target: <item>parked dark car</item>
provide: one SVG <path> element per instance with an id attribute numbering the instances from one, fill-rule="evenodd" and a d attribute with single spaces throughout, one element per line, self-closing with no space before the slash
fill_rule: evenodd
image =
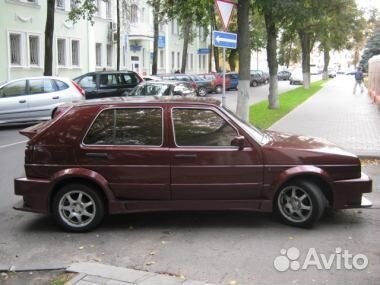
<path id="1" fill-rule="evenodd" d="M 162 81 L 163 80 L 157 81 L 152 80 L 150 81 L 141 83 L 137 86 L 130 92 L 129 92 L 127 96 L 143 97 L 150 96 L 195 96 L 196 94 L 195 90 L 192 88 L 191 83 L 178 81 L 170 81 L 172 80 Z"/>
<path id="2" fill-rule="evenodd" d="M 279 71 L 277 75 L 278 80 L 289 80 L 289 78 L 290 78 L 292 74 L 291 72 L 286 70 L 281 70 L 283 71 Z"/>
<path id="3" fill-rule="evenodd" d="M 317 222 L 327 207 L 338 209 L 356 208 L 371 205 L 361 195 L 372 191 L 372 180 L 361 171 L 360 160 L 355 156 L 323 140 L 274 132 L 264 132 L 241 120 L 216 100 L 178 97 L 145 100 L 126 97 L 66 105 L 58 108 L 53 120 L 19 131 L 29 138 L 25 152 L 25 177 L 14 179 L 15 193 L 24 197 L 15 207 L 15 209 L 53 215 L 58 223 L 65 229 L 78 232 L 93 229 L 101 223 L 105 215 L 146 211 L 181 210 L 248 210 L 264 212 L 274 212 L 285 222 L 294 226 L 309 227 Z"/>
<path id="4" fill-rule="evenodd" d="M 255 87 L 266 82 L 266 80 L 261 74 L 257 72 L 251 71 L 250 74 L 250 86 Z"/>
<path id="5" fill-rule="evenodd" d="M 261 70 L 252 70 L 249 72 L 253 73 L 257 73 L 259 74 L 261 78 L 261 82 L 259 83 L 263 83 L 265 84 L 269 83 L 269 73 L 267 72 L 265 72 Z"/>
<path id="6" fill-rule="evenodd" d="M 172 80 L 189 82 L 193 85 L 192 86 L 196 91 L 197 95 L 203 97 L 207 95 L 208 93 L 212 92 L 213 88 L 212 84 L 210 80 L 205 80 L 195 75 L 181 74 L 169 74 L 167 75 L 157 75 L 160 77 L 164 80 Z"/>
<path id="7" fill-rule="evenodd" d="M 223 92 L 223 78 L 222 74 L 214 73 L 208 73 L 204 74 L 198 74 L 198 76 L 206 80 L 211 81 L 213 87 L 212 92 L 221 93 Z M 226 90 L 230 89 L 231 82 L 230 78 L 226 76 Z"/>
<path id="8" fill-rule="evenodd" d="M 233 89 L 237 90 L 239 81 L 239 74 L 236 72 L 229 72 L 227 73 L 226 74 L 226 78 L 229 78 L 230 80 L 230 85 L 229 90 L 233 90 Z"/>
<path id="9" fill-rule="evenodd" d="M 131 71 L 103 71 L 99 72 L 91 72 L 72 79 L 85 90 L 86 99 L 94 99 L 107 97 L 111 97 L 124 96 L 136 86 L 144 80 L 135 72 Z"/>

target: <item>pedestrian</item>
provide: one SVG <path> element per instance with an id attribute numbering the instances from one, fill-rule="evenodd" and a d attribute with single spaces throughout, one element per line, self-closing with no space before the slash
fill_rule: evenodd
<path id="1" fill-rule="evenodd" d="M 359 85 L 361 89 L 361 93 L 363 93 L 363 90 L 364 92 L 362 81 L 363 83 L 363 73 L 360 67 L 358 67 L 356 72 L 355 73 L 355 83 L 353 93 L 356 94 L 356 89 L 358 85 Z"/>

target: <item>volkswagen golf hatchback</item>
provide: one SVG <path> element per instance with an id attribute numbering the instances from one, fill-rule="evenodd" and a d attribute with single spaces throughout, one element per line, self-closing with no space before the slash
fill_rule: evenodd
<path id="1" fill-rule="evenodd" d="M 353 208 L 371 205 L 361 194 L 371 192 L 372 182 L 361 170 L 360 162 L 357 157 L 321 139 L 270 132 L 264 132 L 242 121 L 231 112 L 220 105 L 219 101 L 204 99 L 162 97 L 158 99 L 130 98 L 116 98 L 106 101 L 98 100 L 62 106 L 57 109 L 52 120 L 20 131 L 30 139 L 25 150 L 25 177 L 15 179 L 15 194 L 23 196 L 16 209 L 53 215 L 58 223 L 65 229 L 73 231 L 84 231 L 92 229 L 99 225 L 105 215 L 145 211 L 180 210 L 250 210 L 264 212 L 275 212 L 285 223 L 308 228 L 317 222 L 326 207 L 337 209 Z"/>

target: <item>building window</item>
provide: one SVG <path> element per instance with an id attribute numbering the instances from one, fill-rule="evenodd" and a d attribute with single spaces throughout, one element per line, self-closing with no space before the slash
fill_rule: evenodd
<path id="1" fill-rule="evenodd" d="M 201 68 L 201 59 L 202 57 L 199 53 L 198 58 L 199 60 L 198 65 L 200 71 Z"/>
<path id="2" fill-rule="evenodd" d="M 171 67 L 173 71 L 175 67 L 175 52 L 173 52 L 175 51 L 171 52 Z"/>
<path id="3" fill-rule="evenodd" d="M 171 23 L 171 32 L 174 36 L 175 32 L 175 20 L 173 19 Z"/>
<path id="4" fill-rule="evenodd" d="M 101 43 L 96 43 L 96 66 L 98 66 L 98 67 L 102 65 L 102 59 L 101 54 L 102 50 L 101 52 L 102 46 L 101 48 Z"/>
<path id="5" fill-rule="evenodd" d="M 123 46 L 123 66 L 126 66 L 126 48 L 127 47 Z"/>
<path id="6" fill-rule="evenodd" d="M 142 66 L 145 67 L 145 48 L 143 48 L 142 51 Z"/>
<path id="7" fill-rule="evenodd" d="M 78 0 L 71 0 L 70 3 L 71 10 L 72 9 L 78 8 L 79 4 L 77 1 Z"/>
<path id="8" fill-rule="evenodd" d="M 203 69 L 207 68 L 206 67 L 206 55 L 203 55 Z"/>
<path id="9" fill-rule="evenodd" d="M 160 68 L 163 68 L 164 66 L 164 50 L 161 49 L 160 52 Z"/>
<path id="10" fill-rule="evenodd" d="M 72 66 L 78 66 L 80 65 L 79 58 L 79 40 L 72 40 L 71 42 L 72 62 Z"/>
<path id="11" fill-rule="evenodd" d="M 57 42 L 57 49 L 58 65 L 65 66 L 66 64 L 66 40 L 64 39 L 58 39 Z"/>
<path id="12" fill-rule="evenodd" d="M 191 57 L 190 64 L 192 71 L 194 66 L 193 63 L 193 54 L 191 54 Z"/>
<path id="13" fill-rule="evenodd" d="M 131 23 L 137 23 L 138 21 L 138 6 L 136 4 L 132 4 L 131 7 L 131 12 L 130 17 L 131 17 L 130 19 Z"/>
<path id="14" fill-rule="evenodd" d="M 101 0 L 96 0 L 96 4 L 97 10 L 96 15 L 100 17 L 101 15 Z"/>
<path id="15" fill-rule="evenodd" d="M 145 8 L 141 8 L 140 18 L 140 22 L 144 22 L 145 18 Z"/>
<path id="16" fill-rule="evenodd" d="M 21 34 L 10 34 L 10 54 L 11 64 L 14 65 L 21 65 Z"/>
<path id="17" fill-rule="evenodd" d="M 106 9 L 106 18 L 110 19 L 112 17 L 111 12 L 111 0 L 107 0 L 105 1 Z"/>
<path id="18" fill-rule="evenodd" d="M 30 65 L 36 65 L 36 66 L 40 65 L 40 41 L 39 36 L 31 35 L 29 37 L 29 61 Z"/>
<path id="19" fill-rule="evenodd" d="M 180 52 L 177 52 L 177 67 L 179 70 L 180 66 Z"/>
<path id="20" fill-rule="evenodd" d="M 65 0 L 56 0 L 56 8 L 64 10 L 65 8 Z"/>
<path id="21" fill-rule="evenodd" d="M 112 66 L 112 45 L 107 45 L 107 66 Z"/>

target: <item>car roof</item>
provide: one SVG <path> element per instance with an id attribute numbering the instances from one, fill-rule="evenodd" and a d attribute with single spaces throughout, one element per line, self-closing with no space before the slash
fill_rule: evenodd
<path id="1" fill-rule="evenodd" d="M 113 97 L 100 99 L 96 99 L 84 101 L 78 101 L 71 103 L 65 104 L 69 106 L 72 105 L 80 107 L 83 106 L 109 105 L 124 105 L 130 103 L 130 104 L 153 103 L 151 104 L 159 103 L 163 103 L 168 104 L 173 103 L 178 104 L 184 104 L 182 105 L 191 104 L 208 105 L 221 106 L 221 101 L 217 99 L 211 98 L 186 97 L 178 96 L 171 96 L 169 97 L 148 98 L 146 97 Z"/>
<path id="2" fill-rule="evenodd" d="M 18 78 L 7 81 L 1 83 L 0 86 L 3 86 L 9 84 L 9 83 L 18 81 L 22 80 L 26 80 L 43 79 L 49 79 L 60 80 L 66 82 L 70 82 L 70 79 L 62 77 L 50 76 L 35 76 L 31 77 L 26 77 Z"/>
<path id="3" fill-rule="evenodd" d="M 179 84 L 184 84 L 188 83 L 189 85 L 191 84 L 185 81 L 173 80 L 152 80 L 148 81 L 145 81 L 140 84 L 172 84 L 170 85 Z"/>

